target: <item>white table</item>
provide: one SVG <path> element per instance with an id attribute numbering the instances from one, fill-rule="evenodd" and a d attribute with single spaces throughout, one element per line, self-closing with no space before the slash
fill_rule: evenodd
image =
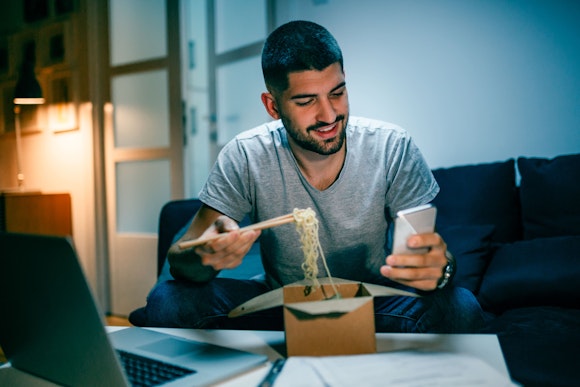
<path id="1" fill-rule="evenodd" d="M 479 358 L 503 375 L 510 377 L 496 335 L 484 334 L 435 334 L 377 333 L 377 352 L 388 352 L 414 349 L 468 355 Z M 284 332 L 276 331 L 215 330 L 178 329 L 172 328 L 148 328 L 181 337 L 215 344 L 266 355 L 271 362 L 284 356 L 285 346 Z M 223 383 L 224 386 L 241 386 L 256 385 L 265 377 L 271 365 L 268 363 L 263 366 Z M 108 327 L 110 332 L 124 327 Z"/>

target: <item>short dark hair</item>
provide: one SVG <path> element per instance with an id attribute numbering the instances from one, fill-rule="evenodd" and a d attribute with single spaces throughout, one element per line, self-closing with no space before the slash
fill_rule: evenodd
<path id="1" fill-rule="evenodd" d="M 291 21 L 277 28 L 268 36 L 262 51 L 262 69 L 265 83 L 270 92 L 274 91 L 281 92 L 288 88 L 288 73 L 297 71 L 316 70 L 320 71 L 332 64 L 338 62 L 343 69 L 343 59 L 341 49 L 332 34 L 325 28 L 315 23 L 307 21 Z"/>

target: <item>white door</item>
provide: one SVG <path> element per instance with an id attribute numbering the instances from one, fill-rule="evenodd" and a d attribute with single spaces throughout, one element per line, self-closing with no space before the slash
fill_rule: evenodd
<path id="1" fill-rule="evenodd" d="M 194 197 L 198 194 L 219 151 L 226 143 L 238 133 L 258 125 L 270 119 L 261 103 L 260 96 L 265 89 L 261 71 L 260 59 L 263 42 L 274 25 L 275 0 L 182 0 L 183 28 L 184 33 L 182 42 L 185 109 L 187 120 L 186 132 L 187 144 L 185 155 L 186 195 Z"/>
<path id="2" fill-rule="evenodd" d="M 182 126 L 182 115 L 180 85 L 179 36 L 179 0 L 109 0 L 109 60 L 110 102 L 105 107 L 105 155 L 108 241 L 109 247 L 110 309 L 113 314 L 126 315 L 136 308 L 144 305 L 147 294 L 155 282 L 157 273 L 157 260 L 156 255 L 158 218 L 161 207 L 169 200 L 183 197 Z"/>

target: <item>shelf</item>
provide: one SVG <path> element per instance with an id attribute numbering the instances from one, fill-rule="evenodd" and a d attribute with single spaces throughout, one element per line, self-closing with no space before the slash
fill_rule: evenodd
<path id="1" fill-rule="evenodd" d="M 72 236 L 73 232 L 72 227 L 72 216 L 71 199 L 70 194 L 65 193 L 44 194 L 37 191 L 21 192 L 8 191 L 0 193 L 0 231 L 37 234 L 64 236 Z"/>

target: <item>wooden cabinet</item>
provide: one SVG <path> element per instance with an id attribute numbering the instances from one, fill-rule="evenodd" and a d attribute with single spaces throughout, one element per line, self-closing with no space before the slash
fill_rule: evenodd
<path id="1" fill-rule="evenodd" d="M 72 217 L 71 198 L 69 193 L 63 193 L 45 194 L 38 192 L 9 192 L 11 193 L 0 193 L 0 231 L 65 236 L 72 236 Z"/>

